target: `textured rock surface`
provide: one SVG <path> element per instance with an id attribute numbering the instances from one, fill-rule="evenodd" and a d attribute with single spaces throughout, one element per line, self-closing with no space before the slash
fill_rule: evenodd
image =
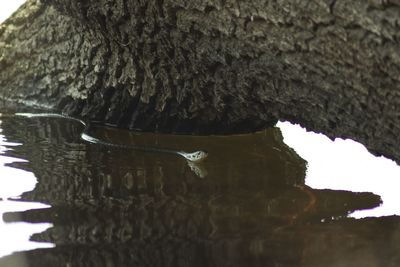
<path id="1" fill-rule="evenodd" d="M 399 32 L 400 6 L 394 1 L 261 1 L 233 1 L 205 0 L 199 1 L 165 0 L 138 1 L 128 0 L 87 1 L 79 0 L 48 0 L 42 3 L 36 0 L 30 0 L 20 12 L 0 27 L 0 88 L 3 98 L 58 109 L 71 114 L 133 129 L 199 133 L 220 133 L 247 132 L 266 127 L 281 119 L 299 123 L 311 130 L 323 132 L 332 137 L 350 137 L 363 143 L 372 151 L 399 160 L 400 100 L 399 69 L 400 65 Z"/>

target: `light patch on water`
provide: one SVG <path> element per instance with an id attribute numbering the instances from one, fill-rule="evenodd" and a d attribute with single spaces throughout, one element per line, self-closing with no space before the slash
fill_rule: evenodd
<path id="1" fill-rule="evenodd" d="M 348 216 L 358 218 L 383 216 L 390 215 L 400 215 L 399 195 L 398 190 L 400 187 L 400 167 L 392 160 L 382 157 L 377 157 L 373 155 L 361 144 L 349 139 L 344 140 L 337 137 L 334 142 L 324 135 L 312 132 L 308 132 L 303 128 L 298 125 L 294 125 L 288 122 L 279 122 L 277 126 L 281 129 L 286 144 L 291 147 L 304 159 L 308 162 L 306 178 L 306 184 L 311 187 L 317 189 L 322 189 L 345 190 L 356 192 L 371 192 L 382 197 L 383 204 L 373 209 L 356 211 Z"/>
<path id="2" fill-rule="evenodd" d="M 0 4 L 0 23 L 4 22 L 7 18 L 11 16 L 11 14 L 15 12 L 22 4 L 26 2 L 26 0 L 2 0 Z"/>
<path id="3" fill-rule="evenodd" d="M 30 236 L 36 233 L 39 233 L 44 231 L 53 225 L 49 223 L 28 223 L 24 222 L 6 223 L 1 218 L 0 223 L 0 257 L 1 257 L 14 253 L 12 252 L 30 250 L 40 248 L 50 248 L 55 246 L 50 243 L 46 243 L 29 241 Z M 31 202 L 25 202 L 11 201 L 8 200 L 4 201 L 0 201 L 0 217 L 6 212 L 13 212 L 45 208 L 50 206 L 39 203 Z M 0 172 L 1 174 L 1 167 Z"/>
<path id="4" fill-rule="evenodd" d="M 26 160 L 1 155 L 13 147 L 22 144 L 8 142 L 4 136 L 5 135 L 0 134 L 0 217 L 0 257 L 19 251 L 29 250 L 39 248 L 47 248 L 55 246 L 50 243 L 42 243 L 29 241 L 29 239 L 33 234 L 42 232 L 53 226 L 48 223 L 38 223 L 36 224 L 23 222 L 11 223 L 4 222 L 3 218 L 3 214 L 7 212 L 15 212 L 50 207 L 47 205 L 36 202 L 31 202 L 11 201 L 10 198 L 18 198 L 23 192 L 32 191 L 37 183 L 37 180 L 33 173 L 27 171 L 21 170 L 6 166 L 6 164 L 14 162 L 23 162 Z"/>

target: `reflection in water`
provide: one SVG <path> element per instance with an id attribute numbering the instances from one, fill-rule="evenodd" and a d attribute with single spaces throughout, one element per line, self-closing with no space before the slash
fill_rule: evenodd
<path id="1" fill-rule="evenodd" d="M 349 139 L 345 140 L 338 138 L 333 141 L 321 134 L 309 132 L 297 125 L 293 125 L 287 122 L 280 122 L 278 125 L 283 133 L 285 143 L 294 148 L 299 155 L 308 161 L 306 184 L 314 188 L 326 188 L 338 190 L 348 190 L 358 192 L 368 191 L 380 195 L 383 201 L 382 205 L 374 209 L 354 212 L 351 216 L 358 218 L 370 216 L 400 215 L 400 210 L 398 189 L 400 186 L 400 167 L 394 161 L 381 157 L 377 157 L 373 155 L 362 145 Z"/>
<path id="2" fill-rule="evenodd" d="M 37 182 L 37 181 L 33 173 L 18 169 L 9 167 L 6 165 L 16 162 L 24 162 L 26 161 L 18 158 L 4 156 L 8 149 L 21 145 L 21 143 L 17 143 L 7 142 L 4 135 L 0 134 L 0 216 L 7 212 L 16 211 L 21 211 L 44 208 L 49 206 L 35 202 L 20 202 L 8 200 L 11 198 L 15 198 L 21 195 L 22 193 L 33 190 Z M 51 226 L 49 223 L 42 223 L 34 224 L 22 222 L 14 223 L 6 223 L 0 218 L 0 257 L 18 251 L 39 248 L 52 247 L 52 244 L 44 243 L 40 243 L 29 241 L 30 236 L 35 233 L 41 232 L 47 229 Z M 23 257 L 17 259 L 18 266 L 25 267 L 24 259 Z"/>
<path id="3" fill-rule="evenodd" d="M 367 193 L 312 189 L 304 184 L 306 162 L 282 142 L 281 130 L 274 128 L 256 134 L 222 137 L 213 136 L 203 137 L 147 134 L 137 134 L 115 129 L 95 128 L 91 133 L 101 139 L 113 142 L 157 146 L 186 151 L 201 149 L 209 151 L 209 158 L 194 168 L 183 159 L 169 155 L 115 149 L 84 143 L 79 137 L 83 126 L 66 120 L 9 118 L 4 120 L 4 133 L 10 141 L 25 144 L 7 152 L 7 156 L 22 158 L 28 161 L 11 163 L 12 167 L 34 173 L 38 180 L 35 190 L 22 194 L 23 201 L 38 201 L 49 204 L 51 208 L 6 213 L 3 220 L 11 222 L 53 223 L 53 227 L 42 233 L 33 236 L 34 240 L 54 243 L 57 247 L 20 253 L 0 259 L 0 264 L 9 264 L 19 255 L 24 255 L 31 266 L 297 266 L 333 266 L 345 262 L 350 266 L 365 263 L 365 252 L 376 251 L 381 253 L 385 243 L 385 257 L 373 253 L 371 257 L 384 267 L 400 261 L 396 256 L 400 245 L 399 219 L 395 217 L 378 220 L 358 220 L 346 218 L 353 210 L 376 207 L 380 202 L 379 196 Z M 199 176 L 197 168 L 204 174 Z"/>
<path id="4" fill-rule="evenodd" d="M 38 248 L 44 248 L 53 247 L 53 245 L 49 243 L 41 243 L 29 241 L 30 236 L 36 233 L 39 233 L 51 227 L 51 224 L 47 223 L 30 223 L 22 222 L 6 223 L 2 220 L 0 220 L 0 257 L 10 254 L 16 251 L 28 250 Z M 29 210 L 40 209 L 47 207 L 48 206 L 38 203 L 23 202 L 9 201 L 0 201 L 0 216 L 7 212 L 12 212 Z"/>

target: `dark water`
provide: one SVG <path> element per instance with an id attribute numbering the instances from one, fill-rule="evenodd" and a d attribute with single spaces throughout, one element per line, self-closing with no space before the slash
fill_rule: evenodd
<path id="1" fill-rule="evenodd" d="M 395 216 L 361 219 L 347 218 L 348 214 L 355 210 L 375 207 L 380 204 L 379 196 L 367 193 L 312 189 L 304 184 L 306 164 L 294 151 L 283 143 L 278 127 L 254 134 L 222 137 L 215 136 L 199 137 L 132 133 L 127 131 L 98 127 L 92 128 L 92 134 L 101 139 L 117 143 L 148 145 L 188 151 L 204 149 L 209 151 L 210 157 L 201 164 L 194 165 L 181 158 L 166 154 L 148 153 L 117 149 L 86 143 L 79 138 L 83 127 L 79 123 L 60 119 L 32 118 L 2 118 L 2 133 L 9 142 L 24 143 L 5 152 L 5 155 L 28 160 L 9 164 L 13 167 L 31 172 L 39 179 L 35 189 L 22 195 L 20 201 L 35 201 L 49 204 L 51 208 L 5 213 L 3 219 L 8 222 L 52 223 L 54 227 L 33 236 L 31 240 L 54 243 L 57 247 L 15 253 L 0 259 L 0 266 L 175 266 L 400 266 L 400 218 Z"/>

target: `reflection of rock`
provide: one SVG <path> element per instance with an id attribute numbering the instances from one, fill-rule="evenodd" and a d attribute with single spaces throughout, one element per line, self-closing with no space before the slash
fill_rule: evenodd
<path id="1" fill-rule="evenodd" d="M 135 199 L 131 201 L 120 201 L 116 200 L 76 203 L 68 205 L 58 206 L 42 210 L 35 210 L 18 213 L 8 213 L 3 217 L 7 221 L 51 222 L 56 226 L 45 234 L 35 239 L 50 241 L 58 244 L 83 243 L 81 244 L 106 243 L 139 240 L 147 238 L 158 238 L 173 233 L 182 238 L 209 239 L 230 238 L 237 236 L 255 235 L 267 238 L 271 233 L 282 227 L 289 226 L 302 222 L 317 221 L 339 215 L 344 216 L 349 211 L 357 208 L 374 207 L 379 201 L 379 197 L 368 193 L 352 196 L 350 192 L 331 192 L 318 198 L 318 192 L 314 202 L 302 191 L 295 188 L 282 191 L 282 196 L 272 197 L 265 195 L 255 195 L 231 194 L 223 196 L 216 196 L 208 198 L 200 198 L 193 195 L 182 195 L 161 197 L 154 199 L 148 197 Z M 322 206 L 318 203 L 331 203 L 326 206 Z M 68 225 L 72 221 L 74 225 Z"/>
<path id="2" fill-rule="evenodd" d="M 400 248 L 400 217 L 386 217 L 357 220 L 351 219 L 344 219 L 327 223 L 294 226 L 283 231 L 278 231 L 266 236 L 251 235 L 200 239 L 195 239 L 195 232 L 191 237 L 185 238 L 170 232 L 166 235 L 158 235 L 144 228 L 142 233 L 152 233 L 136 240 L 131 240 L 111 243 L 103 242 L 96 244 L 89 245 L 75 244 L 61 245 L 53 249 L 32 251 L 13 255 L 0 260 L 0 266 L 6 266 L 12 260 L 18 257 L 22 258 L 26 257 L 30 267 L 85 266 L 187 266 L 195 267 L 200 266 L 301 266 L 308 267 L 367 266 L 375 267 L 386 266 L 399 266 L 400 260 L 398 252 Z M 115 225 L 116 230 L 120 225 Z"/>
<path id="3" fill-rule="evenodd" d="M 304 251 L 308 251 L 311 246 L 306 240 L 324 238 L 322 219 L 344 216 L 352 210 L 376 206 L 380 200 L 374 194 L 310 189 L 304 185 L 305 162 L 283 143 L 279 130 L 275 129 L 247 136 L 211 137 L 200 138 L 179 136 L 135 135 L 115 130 L 93 131 L 101 138 L 123 143 L 131 142 L 188 149 L 201 148 L 209 151 L 210 157 L 202 164 L 209 174 L 203 179 L 199 179 L 188 167 L 185 160 L 167 155 L 138 153 L 115 150 L 82 143 L 78 138 L 81 126 L 70 122 L 54 120 L 19 120 L 4 120 L 4 133 L 10 141 L 23 141 L 24 145 L 6 153 L 28 159 L 29 163 L 14 163 L 13 166 L 33 171 L 39 182 L 34 191 L 24 194 L 22 198 L 42 201 L 53 205 L 48 209 L 6 214 L 4 219 L 11 221 L 54 222 L 54 228 L 33 237 L 39 241 L 50 241 L 57 244 L 58 248 L 16 254 L 26 256 L 33 266 L 81 266 L 83 258 L 86 266 L 122 266 L 129 266 L 135 263 L 140 266 L 257 266 L 283 265 L 295 266 L 304 261 Z M 352 221 L 337 231 L 338 238 L 347 243 L 348 233 L 361 222 Z M 314 228 L 321 232 L 319 236 L 314 236 Z M 329 223 L 333 225 L 340 225 L 341 221 Z M 12 258 L 2 259 L 1 264 Z"/>
<path id="4" fill-rule="evenodd" d="M 304 241 L 305 245 L 303 250 L 304 266 L 316 267 L 323 266 L 331 267 L 342 266 L 371 266 L 375 267 L 384 266 L 400 266 L 400 259 L 399 255 L 400 247 L 400 218 L 396 216 L 391 217 L 375 218 L 369 218 L 360 220 L 350 219 L 343 220 L 326 224 L 315 225 L 301 229 L 307 233 L 304 237 Z"/>
<path id="5" fill-rule="evenodd" d="M 206 177 L 208 173 L 206 169 L 204 167 L 202 163 L 197 163 L 189 161 L 187 161 L 187 163 L 189 167 L 197 176 L 201 178 L 205 178 Z"/>
<path id="6" fill-rule="evenodd" d="M 278 129 L 272 129 L 266 132 L 247 136 L 217 137 L 195 137 L 152 135 L 136 135 L 114 130 L 92 132 L 101 139 L 124 143 L 138 143 L 191 151 L 200 148 L 209 151 L 210 157 L 201 165 L 209 173 L 203 182 L 196 180 L 197 176 L 191 171 L 185 160 L 169 155 L 116 150 L 81 142 L 78 137 L 82 129 L 81 125 L 62 120 L 46 119 L 15 119 L 4 122 L 4 132 L 14 139 L 24 141 L 24 146 L 9 152 L 15 154 L 19 157 L 28 159 L 30 163 L 14 163 L 15 167 L 32 170 L 39 179 L 39 183 L 34 192 L 26 194 L 25 198 L 32 198 L 51 203 L 79 200 L 110 198 L 129 199 L 138 194 L 146 194 L 175 195 L 188 190 L 188 185 L 192 193 L 211 196 L 230 192 L 245 191 L 251 194 L 258 191 L 264 191 L 268 194 L 275 194 L 288 186 L 304 183 L 305 162 L 283 143 Z M 8 122 L 18 126 L 10 128 Z M 24 132 L 29 138 L 22 136 Z"/>

